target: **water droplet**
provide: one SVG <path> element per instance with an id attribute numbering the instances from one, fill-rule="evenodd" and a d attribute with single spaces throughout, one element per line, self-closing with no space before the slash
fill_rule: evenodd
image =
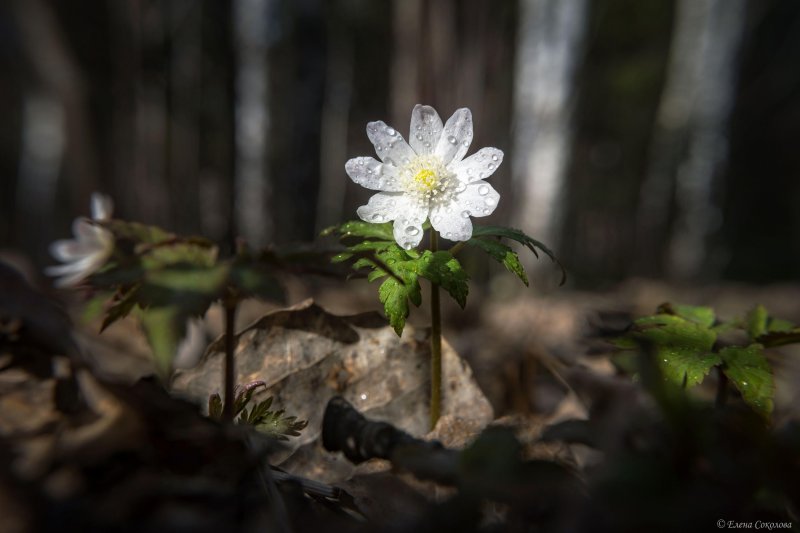
<path id="1" fill-rule="evenodd" d="M 386 134 L 390 136 L 394 136 L 396 135 L 396 131 L 392 128 L 387 126 L 387 127 L 385 130 Z"/>
<path id="2" fill-rule="evenodd" d="M 384 148 L 383 145 L 379 145 L 381 144 L 377 145 L 376 146 L 376 151 L 380 152 L 383 151 Z"/>
<path id="3" fill-rule="evenodd" d="M 405 228 L 405 233 L 411 236 L 415 236 L 419 233 L 420 229 L 414 226 L 409 226 Z"/>
<path id="4" fill-rule="evenodd" d="M 405 242 L 403 246 L 404 249 L 409 250 L 413 248 L 413 244 L 410 242 Z"/>
<path id="5" fill-rule="evenodd" d="M 366 400 L 367 398 L 367 394 L 363 393 L 360 395 L 360 399 L 362 400 Z"/>
<path id="6" fill-rule="evenodd" d="M 496 200 L 492 197 L 487 197 L 485 200 L 486 205 L 490 206 L 494 206 L 496 204 Z"/>
<path id="7" fill-rule="evenodd" d="M 418 131 L 420 131 L 422 128 L 423 127 L 419 124 L 417 124 L 415 128 Z"/>
<path id="8" fill-rule="evenodd" d="M 430 148 L 431 147 L 431 143 L 426 141 L 424 144 L 424 145 L 426 148 Z"/>
<path id="9" fill-rule="evenodd" d="M 470 168 L 469 167 L 466 171 L 467 175 L 471 175 L 472 173 L 472 169 Z"/>
<path id="10" fill-rule="evenodd" d="M 393 200 L 389 200 L 391 201 L 387 202 L 387 206 L 390 207 L 390 208 L 395 206 L 395 201 Z"/>
<path id="11" fill-rule="evenodd" d="M 462 219 L 463 218 L 469 218 L 469 217 L 471 213 L 467 210 L 465 210 L 461 212 Z"/>
<path id="12" fill-rule="evenodd" d="M 358 165 L 360 166 L 364 166 L 364 161 L 363 159 L 359 159 L 357 162 Z"/>
<path id="13" fill-rule="evenodd" d="M 453 136 L 452 135 L 448 137 L 448 142 L 449 142 L 454 145 L 458 143 L 457 139 Z"/>
<path id="14" fill-rule="evenodd" d="M 495 154 L 496 155 L 492 155 L 492 160 L 494 161 L 498 161 L 498 159 L 499 159 L 497 155 Z"/>
<path id="15" fill-rule="evenodd" d="M 486 208 L 484 208 L 483 211 L 484 214 L 486 215 L 490 214 L 490 209 Z"/>
<path id="16" fill-rule="evenodd" d="M 384 221 L 384 218 L 381 214 L 377 213 L 376 213 L 371 216 L 371 220 L 374 222 L 375 222 L 379 223 Z"/>
<path id="17" fill-rule="evenodd" d="M 744 381 L 742 381 L 742 385 L 744 386 L 748 386 L 748 382 Z"/>
<path id="18" fill-rule="evenodd" d="M 368 168 L 366 172 L 368 175 L 372 175 L 373 174 L 373 170 L 370 168 Z"/>
<path id="19" fill-rule="evenodd" d="M 466 148 L 468 148 L 470 143 L 469 140 L 465 140 L 462 142 L 462 146 Z"/>
<path id="20" fill-rule="evenodd" d="M 460 182 L 459 183 L 455 189 L 456 193 L 458 193 L 462 192 L 466 189 L 466 185 L 464 183 Z"/>
<path id="21" fill-rule="evenodd" d="M 489 163 L 487 166 L 487 167 L 489 170 L 493 170 L 495 169 L 495 165 L 493 163 Z"/>
<path id="22" fill-rule="evenodd" d="M 483 196 L 487 195 L 489 193 L 489 189 L 488 185 L 481 185 L 478 189 L 478 193 Z"/>
<path id="23" fill-rule="evenodd" d="M 421 141 L 423 140 L 423 136 L 419 133 L 418 132 L 415 136 L 417 140 Z"/>
<path id="24" fill-rule="evenodd" d="M 449 238 L 448 239 L 452 238 L 452 233 L 450 232 L 446 232 L 445 234 L 445 238 Z"/>

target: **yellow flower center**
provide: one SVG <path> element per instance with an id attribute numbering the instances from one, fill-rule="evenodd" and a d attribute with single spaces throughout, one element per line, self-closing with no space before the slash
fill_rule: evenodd
<path id="1" fill-rule="evenodd" d="M 431 155 L 416 157 L 400 169 L 401 180 L 404 185 L 406 194 L 413 198 L 420 207 L 430 208 L 436 205 L 441 205 L 449 203 L 453 200 L 455 194 L 463 190 L 463 185 L 459 182 L 454 173 L 448 170 L 438 157 Z"/>
<path id="2" fill-rule="evenodd" d="M 437 182 L 439 181 L 434 171 L 427 168 L 422 168 L 424 169 L 418 171 L 414 177 L 414 181 L 422 188 L 430 190 L 433 189 Z"/>

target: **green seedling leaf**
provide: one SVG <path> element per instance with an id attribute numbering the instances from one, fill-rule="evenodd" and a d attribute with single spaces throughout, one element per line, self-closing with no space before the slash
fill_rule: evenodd
<path id="1" fill-rule="evenodd" d="M 298 420 L 296 416 L 285 416 L 284 410 L 280 410 L 275 412 L 268 412 L 262 419 L 263 421 L 256 425 L 256 429 L 265 433 L 279 440 L 287 440 L 291 436 L 299 436 L 301 431 L 308 425 L 308 420 Z"/>
<path id="2" fill-rule="evenodd" d="M 714 323 L 716 319 L 714 310 L 710 307 L 698 306 L 693 306 L 678 304 L 672 304 L 667 302 L 660 305 L 657 309 L 657 313 L 677 316 L 705 327 L 710 328 Z"/>
<path id="3" fill-rule="evenodd" d="M 675 315 L 659 314 L 652 316 L 639 318 L 634 323 L 633 329 L 624 337 L 641 342 L 645 342 L 654 349 L 665 378 L 676 385 L 689 387 L 699 384 L 715 365 L 721 364 L 720 355 L 711 352 L 716 339 L 716 332 L 702 325 Z"/>
<path id="4" fill-rule="evenodd" d="M 773 401 L 775 390 L 774 380 L 771 367 L 763 353 L 763 346 L 759 344 L 752 344 L 747 347 L 730 347 L 724 348 L 719 352 L 723 362 L 722 370 L 728 378 L 740 392 L 744 401 L 763 416 L 767 416 L 773 411 Z"/>
<path id="5" fill-rule="evenodd" d="M 209 417 L 216 420 L 221 420 L 222 415 L 223 411 L 223 403 L 221 398 L 218 393 L 214 393 L 209 396 L 208 409 L 209 413 Z"/>
<path id="6" fill-rule="evenodd" d="M 560 284 L 564 284 L 566 280 L 566 270 L 554 254 L 549 248 L 539 241 L 530 237 L 520 230 L 497 226 L 474 226 L 473 231 L 473 238 L 480 237 L 498 237 L 513 240 L 525 246 L 538 258 L 538 254 L 537 249 L 545 253 L 552 261 L 558 265 L 561 270 L 562 276 Z"/>
<path id="7" fill-rule="evenodd" d="M 529 280 L 516 252 L 506 245 L 492 238 L 471 238 L 467 243 L 480 249 L 487 253 L 490 257 L 503 264 L 508 270 L 514 274 L 527 286 L 529 285 Z"/>

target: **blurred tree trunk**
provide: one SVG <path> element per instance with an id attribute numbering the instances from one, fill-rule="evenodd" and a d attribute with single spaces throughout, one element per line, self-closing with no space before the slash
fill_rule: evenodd
<path id="1" fill-rule="evenodd" d="M 274 230 L 270 216 L 272 199 L 271 182 L 268 175 L 267 146 L 271 122 L 269 109 L 268 80 L 269 72 L 267 39 L 269 34 L 268 20 L 270 0 L 233 0 L 233 35 L 235 51 L 235 118 L 234 211 L 236 232 L 254 247 L 262 247 L 272 240 Z"/>
<path id="2" fill-rule="evenodd" d="M 519 26 L 514 87 L 514 134 L 511 157 L 512 177 L 516 194 L 514 223 L 522 229 L 542 240 L 549 246 L 557 248 L 564 209 L 565 180 L 572 146 L 572 116 L 575 93 L 575 72 L 582 58 L 588 6 L 586 0 L 521 0 L 519 11 Z"/>
<path id="3" fill-rule="evenodd" d="M 81 212 L 86 212 L 89 194 L 97 185 L 96 156 L 88 110 L 84 80 L 54 13 L 48 4 L 39 0 L 16 0 L 9 5 L 21 48 L 33 78 L 33 87 L 27 87 L 23 99 L 21 152 L 19 156 L 19 169 L 14 218 L 16 227 L 24 230 L 18 244 L 30 250 L 24 241 L 43 243 L 64 235 L 62 231 L 52 232 L 58 207 L 59 178 L 67 178 L 66 190 L 71 201 L 65 203 L 69 212 L 86 199 Z M 45 247 L 40 246 L 36 251 L 43 254 Z M 50 263 L 50 257 L 36 257 Z"/>
<path id="4" fill-rule="evenodd" d="M 650 168 L 641 188 L 637 226 L 637 251 L 639 255 L 639 272 L 652 275 L 668 274 L 672 278 L 689 280 L 718 273 L 724 253 L 710 251 L 707 247 L 709 237 L 722 223 L 719 202 L 721 185 L 717 180 L 726 162 L 728 145 L 727 132 L 737 69 L 736 59 L 744 27 L 745 0 L 679 0 L 666 83 L 662 96 L 652 143 Z"/>

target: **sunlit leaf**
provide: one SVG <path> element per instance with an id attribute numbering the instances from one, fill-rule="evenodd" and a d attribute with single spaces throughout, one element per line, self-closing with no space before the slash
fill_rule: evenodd
<path id="1" fill-rule="evenodd" d="M 551 250 L 545 245 L 539 241 L 527 235 L 520 230 L 505 227 L 495 226 L 479 226 L 475 225 L 473 229 L 473 238 L 478 237 L 501 237 L 513 240 L 525 246 L 538 258 L 537 248 L 543 252 L 554 262 L 558 265 L 561 270 L 562 276 L 560 284 L 566 283 L 566 270 Z"/>
<path id="2" fill-rule="evenodd" d="M 665 378 L 677 385 L 690 387 L 699 384 L 715 365 L 721 362 L 719 355 L 711 351 L 716 340 L 716 332 L 702 325 L 675 315 L 660 314 L 635 320 L 633 328 L 625 337 L 645 343 L 649 349 L 653 350 L 658 360 Z"/>
<path id="3" fill-rule="evenodd" d="M 679 304 L 663 303 L 657 309 L 657 314 L 665 314 L 677 316 L 705 327 L 711 327 L 714 323 L 716 318 L 714 310 L 710 307 L 700 306 L 692 306 Z"/>
<path id="4" fill-rule="evenodd" d="M 740 392 L 745 402 L 763 415 L 769 415 L 773 409 L 773 401 L 775 390 L 774 380 L 771 367 L 763 353 L 763 346 L 759 344 L 752 344 L 747 347 L 730 347 L 724 348 L 719 352 L 723 362 L 723 371 L 728 378 Z"/>
<path id="5" fill-rule="evenodd" d="M 508 270 L 514 274 L 527 286 L 529 285 L 529 280 L 516 252 L 506 245 L 497 240 L 489 238 L 473 238 L 466 242 L 471 245 L 480 248 L 491 257 L 505 266 Z"/>

